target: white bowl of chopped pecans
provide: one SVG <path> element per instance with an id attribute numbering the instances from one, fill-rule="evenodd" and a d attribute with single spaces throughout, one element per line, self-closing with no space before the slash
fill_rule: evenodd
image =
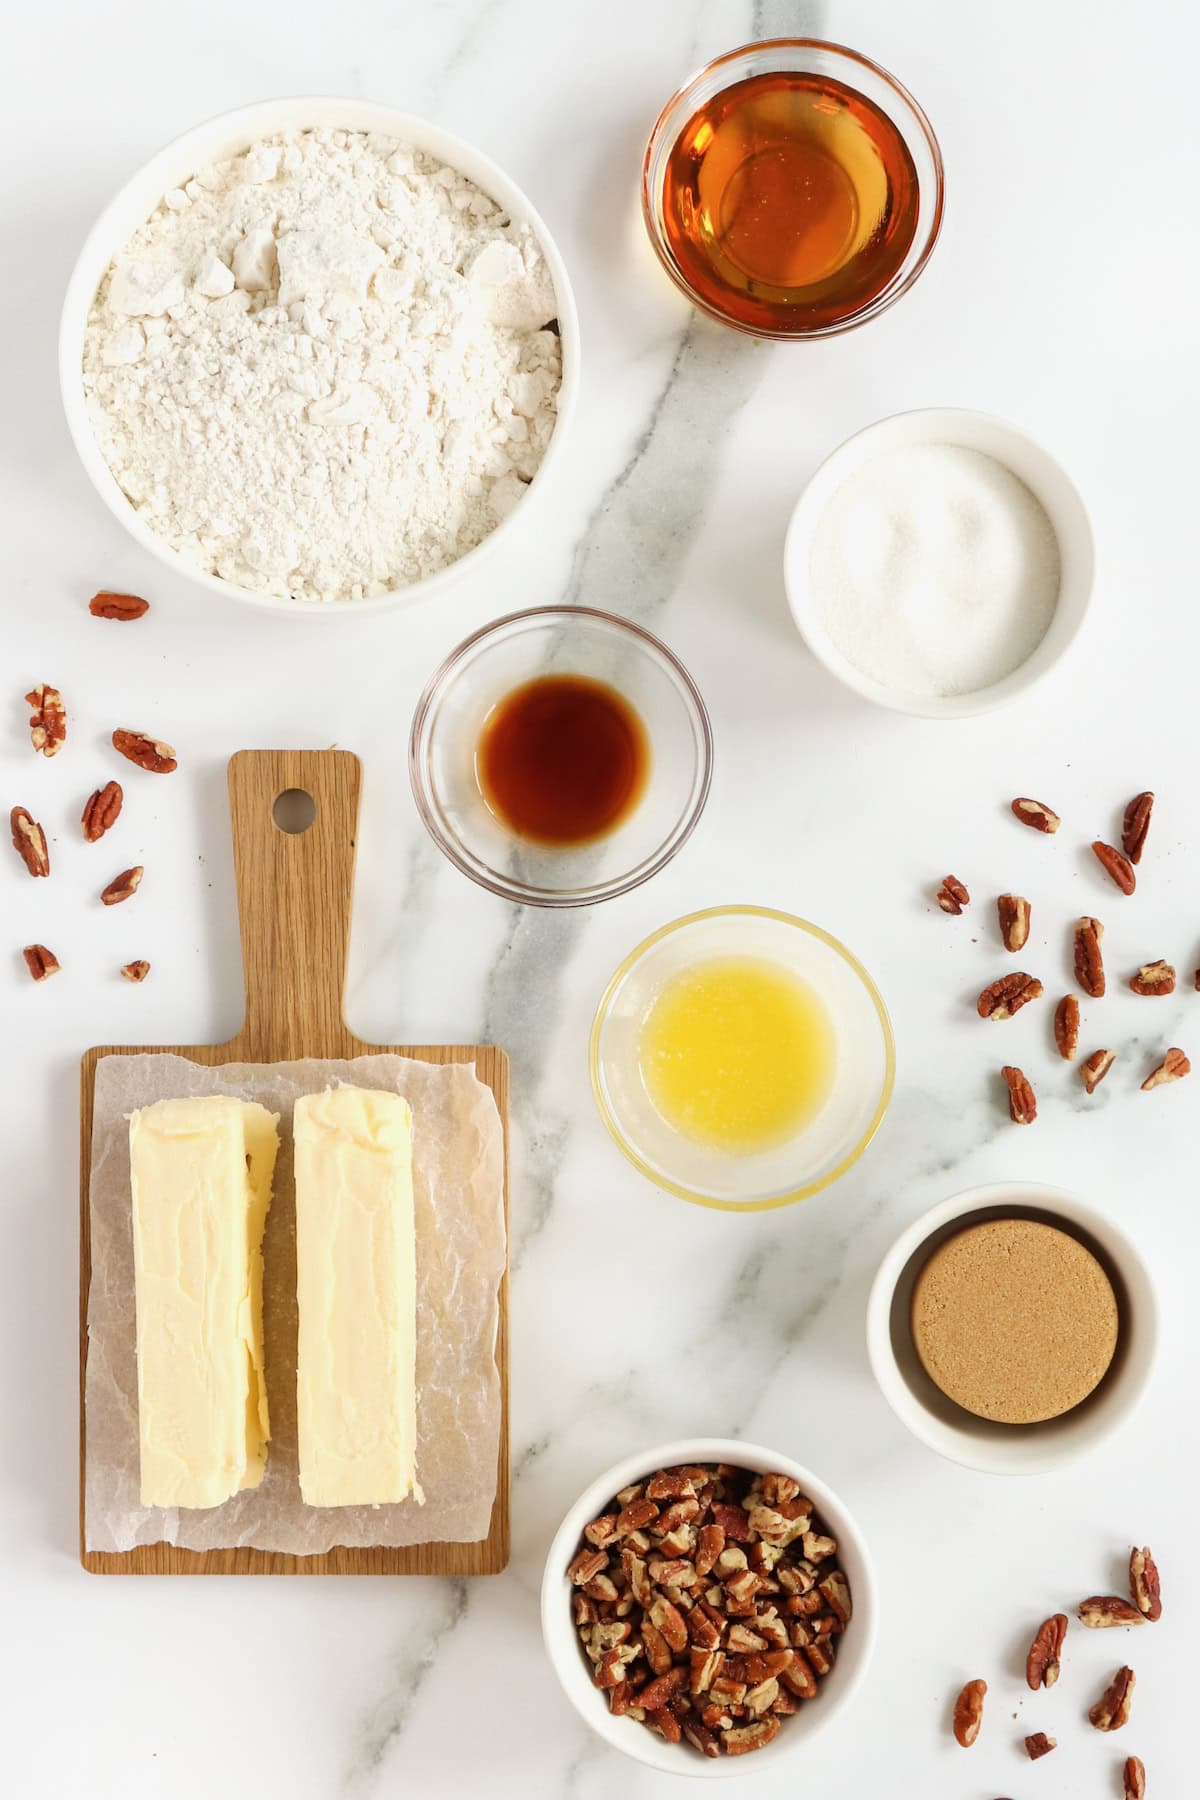
<path id="1" fill-rule="evenodd" d="M 612 1747 L 662 1772 L 714 1778 L 774 1769 L 846 1710 L 869 1665 L 876 1629 L 876 1582 L 862 1534 L 841 1500 L 808 1469 L 770 1450 L 730 1438 L 677 1441 L 627 1457 L 594 1479 L 568 1512 L 549 1549 L 541 1589 L 542 1629 L 549 1658 L 568 1698 L 587 1724 Z"/>

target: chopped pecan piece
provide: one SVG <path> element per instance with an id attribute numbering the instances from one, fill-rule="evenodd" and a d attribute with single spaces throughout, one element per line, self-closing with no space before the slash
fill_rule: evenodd
<path id="1" fill-rule="evenodd" d="M 1051 1751 L 1056 1747 L 1057 1740 L 1043 1732 L 1040 1732 L 1026 1736 L 1024 1740 L 1025 1748 L 1030 1760 L 1037 1760 Z"/>
<path id="2" fill-rule="evenodd" d="M 1065 1060 L 1072 1060 L 1076 1057 L 1080 1024 L 1080 1011 L 1078 1001 L 1074 995 L 1066 995 L 1059 1001 L 1054 1018 L 1054 1036 L 1059 1055 Z"/>
<path id="3" fill-rule="evenodd" d="M 713 1522 L 723 1530 L 727 1541 L 741 1543 L 749 1542 L 752 1536 L 748 1515 L 745 1509 L 739 1505 L 716 1503 L 712 1506 Z"/>
<path id="4" fill-rule="evenodd" d="M 952 875 L 946 875 L 936 895 L 937 903 L 943 912 L 953 915 L 960 915 L 969 903 L 970 895 L 964 884 Z"/>
<path id="5" fill-rule="evenodd" d="M 1141 966 L 1136 975 L 1132 977 L 1129 984 L 1132 991 L 1140 996 L 1168 995 L 1174 992 L 1176 981 L 1176 972 L 1173 966 L 1161 959 Z"/>
<path id="6" fill-rule="evenodd" d="M 763 1497 L 767 1504 L 776 1505 L 797 1499 L 800 1495 L 800 1484 L 793 1478 L 778 1472 L 767 1472 L 762 1478 Z M 803 1510 L 812 1510 L 807 1504 Z"/>
<path id="7" fill-rule="evenodd" d="M 1092 1053 L 1081 1066 L 1080 1074 L 1089 1095 L 1093 1094 L 1096 1088 L 1105 1077 L 1115 1061 L 1115 1051 L 1103 1049 Z"/>
<path id="8" fill-rule="evenodd" d="M 694 1480 L 685 1470 L 667 1470 L 657 1474 L 645 1485 L 645 1497 L 655 1502 L 676 1500 L 686 1497 L 693 1497 L 695 1492 Z"/>
<path id="9" fill-rule="evenodd" d="M 1123 1767 L 1123 1800 L 1145 1800 L 1146 1790 L 1146 1780 L 1144 1764 L 1140 1758 L 1132 1756 L 1125 1760 Z"/>
<path id="10" fill-rule="evenodd" d="M 824 1596 L 826 1603 L 837 1620 L 839 1629 L 844 1629 L 852 1615 L 852 1604 L 848 1584 L 844 1575 L 839 1570 L 821 1579 L 818 1584 L 819 1590 Z"/>
<path id="11" fill-rule="evenodd" d="M 123 871 L 108 884 L 101 892 L 100 898 L 105 907 L 121 903 L 132 897 L 140 885 L 144 874 L 144 867 L 136 866 Z"/>
<path id="12" fill-rule="evenodd" d="M 102 789 L 96 789 L 86 802 L 81 820 L 85 841 L 92 843 L 98 841 L 115 823 L 121 811 L 123 803 L 123 791 L 119 783 L 110 779 Z"/>
<path id="13" fill-rule="evenodd" d="M 780 1719 L 773 1715 L 757 1720 L 749 1725 L 726 1730 L 721 1736 L 726 1754 L 732 1757 L 760 1749 L 773 1740 L 780 1728 Z"/>
<path id="14" fill-rule="evenodd" d="M 1124 895 L 1131 895 L 1136 889 L 1136 878 L 1132 865 L 1129 860 L 1122 852 L 1100 840 L 1095 840 L 1092 845 L 1093 852 L 1107 874 Z"/>
<path id="15" fill-rule="evenodd" d="M 954 1708 L 953 1731 L 956 1742 L 962 1747 L 972 1747 L 977 1740 L 982 1722 L 984 1697 L 987 1691 L 987 1683 L 980 1678 L 967 1682 L 958 1695 Z"/>
<path id="16" fill-rule="evenodd" d="M 1156 1563 L 1148 1547 L 1140 1548 L 1134 1547 L 1131 1551 L 1129 1569 L 1130 1589 L 1132 1597 L 1140 1612 L 1153 1623 L 1162 1617 L 1160 1581 Z"/>
<path id="17" fill-rule="evenodd" d="M 1184 1052 L 1176 1046 L 1168 1049 L 1165 1057 L 1161 1063 L 1155 1067 L 1141 1085 L 1142 1091 L 1148 1091 L 1159 1086 L 1177 1081 L 1190 1073 L 1191 1068 L 1190 1061 Z"/>
<path id="18" fill-rule="evenodd" d="M 22 953 L 30 975 L 33 980 L 39 983 L 44 981 L 60 971 L 60 965 L 54 953 L 43 944 L 32 944 L 24 947 Z"/>
<path id="19" fill-rule="evenodd" d="M 567 1573 L 569 1579 L 577 1586 L 582 1587 L 607 1567 L 608 1559 L 604 1550 L 586 1548 L 580 1550 L 568 1568 Z"/>
<path id="20" fill-rule="evenodd" d="M 172 747 L 145 734 L 124 729 L 116 729 L 112 734 L 112 743 L 115 749 L 129 760 L 148 772 L 161 773 L 172 773 L 178 766 L 175 753 Z"/>
<path id="21" fill-rule="evenodd" d="M 584 1535 L 588 1542 L 596 1547 L 603 1547 L 613 1542 L 616 1538 L 617 1515 L 610 1513 L 597 1518 L 584 1528 Z"/>
<path id="22" fill-rule="evenodd" d="M 1007 950 L 1017 952 L 1024 948 L 1029 938 L 1031 910 L 1029 901 L 1023 897 L 1010 894 L 1002 894 L 997 901 L 998 921 L 1001 938 Z"/>
<path id="23" fill-rule="evenodd" d="M 127 981 L 137 984 L 143 983 L 150 971 L 151 965 L 147 960 L 137 960 L 121 966 L 121 974 Z"/>
<path id="24" fill-rule="evenodd" d="M 1052 834 L 1057 832 L 1061 822 L 1059 818 L 1049 807 L 1038 801 L 1025 797 L 1018 797 L 1011 802 L 1011 812 L 1022 823 L 1044 833 Z"/>
<path id="25" fill-rule="evenodd" d="M 719 1525 L 704 1525 L 698 1530 L 694 1561 L 697 1574 L 702 1577 L 708 1574 L 725 1548 L 725 1533 Z"/>
<path id="26" fill-rule="evenodd" d="M 1041 981 L 1023 972 L 1015 972 L 993 982 L 980 993 L 977 1003 L 977 1010 L 980 1017 L 993 1020 L 1007 1020 L 1031 1001 L 1041 996 L 1044 990 Z"/>
<path id="27" fill-rule="evenodd" d="M 1035 1636 L 1027 1656 L 1026 1677 L 1028 1687 L 1033 1691 L 1053 1686 L 1059 1677 L 1061 1652 L 1069 1622 L 1066 1615 L 1056 1614 L 1045 1620 Z"/>
<path id="28" fill-rule="evenodd" d="M 18 806 L 11 809 L 10 818 L 12 842 L 31 877 L 48 877 L 50 870 L 50 862 L 45 834 L 41 825 L 34 821 L 27 809 Z"/>
<path id="29" fill-rule="evenodd" d="M 1036 1096 L 1030 1082 L 1020 1069 L 1006 1064 L 1000 1072 L 1008 1088 L 1010 1118 L 1014 1124 L 1027 1125 L 1035 1121 L 1037 1116 Z"/>
<path id="30" fill-rule="evenodd" d="M 149 602 L 142 598 L 128 594 L 100 590 L 89 602 L 89 610 L 92 616 L 108 620 L 131 621 L 144 616 L 149 609 Z"/>
<path id="31" fill-rule="evenodd" d="M 1085 1626 L 1095 1629 L 1120 1626 L 1141 1625 L 1144 1621 L 1143 1614 L 1138 1608 L 1122 1598 L 1112 1595 L 1091 1597 L 1081 1602 L 1078 1611 L 1080 1619 Z"/>
<path id="32" fill-rule="evenodd" d="M 1118 1671 L 1100 1699 L 1089 1710 L 1089 1720 L 1096 1729 L 1107 1732 L 1122 1728 L 1127 1722 L 1130 1715 L 1132 1695 L 1136 1681 L 1134 1672 L 1129 1666 L 1122 1666 Z"/>
<path id="33" fill-rule="evenodd" d="M 683 1734 L 689 1742 L 705 1756 L 714 1759 L 720 1756 L 720 1745 L 714 1733 L 689 1714 L 685 1718 L 682 1724 Z"/>
<path id="34" fill-rule="evenodd" d="M 643 1619 L 641 1626 L 641 1635 L 647 1664 L 654 1675 L 665 1673 L 672 1665 L 673 1659 L 671 1650 L 660 1632 L 648 1619 Z"/>
<path id="35" fill-rule="evenodd" d="M 55 688 L 46 684 L 39 684 L 24 696 L 31 709 L 30 732 L 33 749 L 49 758 L 56 755 L 66 737 L 66 711 L 60 692 Z"/>
<path id="36" fill-rule="evenodd" d="M 1148 830 L 1155 796 L 1152 791 L 1145 791 L 1135 796 L 1125 808 L 1122 831 L 1122 845 L 1125 854 L 1135 866 L 1140 863 Z"/>
<path id="37" fill-rule="evenodd" d="M 1101 923 L 1093 917 L 1083 916 L 1077 922 L 1075 928 L 1074 961 L 1076 982 L 1090 998 L 1099 998 L 1105 995 L 1106 982 L 1100 945 L 1104 929 Z"/>

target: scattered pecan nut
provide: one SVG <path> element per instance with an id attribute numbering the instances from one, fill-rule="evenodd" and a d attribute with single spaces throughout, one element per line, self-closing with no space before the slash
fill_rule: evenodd
<path id="1" fill-rule="evenodd" d="M 60 965 L 54 953 L 43 944 L 32 944 L 24 947 L 22 953 L 30 975 L 35 982 L 42 982 L 60 971 Z"/>
<path id="2" fill-rule="evenodd" d="M 92 843 L 97 842 L 112 826 L 119 816 L 123 803 L 123 791 L 119 783 L 111 779 L 101 788 L 94 791 L 85 804 L 81 820 L 85 841 Z"/>
<path id="3" fill-rule="evenodd" d="M 1133 993 L 1144 996 L 1168 995 L 1174 992 L 1176 981 L 1176 972 L 1173 966 L 1161 959 L 1141 966 L 1135 976 L 1131 978 L 1129 985 Z"/>
<path id="4" fill-rule="evenodd" d="M 1132 864 L 1122 852 L 1100 840 L 1095 840 L 1091 846 L 1096 857 L 1107 874 L 1124 895 L 1129 896 L 1135 891 L 1136 878 Z"/>
<path id="5" fill-rule="evenodd" d="M 1133 865 L 1140 863 L 1149 826 L 1155 796 L 1152 791 L 1145 791 L 1135 796 L 1125 808 L 1122 830 L 1122 848 Z"/>
<path id="6" fill-rule="evenodd" d="M 66 737 L 66 710 L 60 693 L 55 687 L 40 683 L 24 696 L 32 711 L 29 723 L 33 749 L 49 758 L 56 755 Z"/>
<path id="7" fill-rule="evenodd" d="M 1053 1686 L 1059 1677 L 1061 1653 L 1069 1622 L 1066 1615 L 1056 1614 L 1046 1619 L 1037 1632 L 1029 1650 L 1026 1663 L 1026 1678 L 1028 1687 L 1033 1691 Z"/>
<path id="8" fill-rule="evenodd" d="M 34 821 L 27 809 L 18 806 L 11 810 L 10 819 L 12 842 L 31 877 L 47 877 L 50 872 L 50 862 L 45 834 L 41 825 Z"/>
<path id="9" fill-rule="evenodd" d="M 151 966 L 147 960 L 137 960 L 121 966 L 121 974 L 129 982 L 139 984 L 144 981 L 150 972 Z"/>
<path id="10" fill-rule="evenodd" d="M 89 610 L 92 616 L 108 620 L 131 621 L 144 616 L 149 609 L 149 602 L 142 598 L 129 594 L 106 591 L 100 591 L 89 601 Z"/>
<path id="11" fill-rule="evenodd" d="M 115 749 L 129 760 L 148 772 L 161 773 L 172 773 L 178 766 L 174 748 L 145 734 L 118 728 L 112 734 L 112 743 Z"/>
<path id="12" fill-rule="evenodd" d="M 1014 1124 L 1027 1125 L 1035 1121 L 1037 1114 L 1037 1105 L 1035 1093 L 1028 1079 L 1019 1068 L 1005 1065 L 1000 1072 L 1008 1087 L 1010 1118 Z"/>
<path id="13" fill-rule="evenodd" d="M 1169 1048 L 1163 1061 L 1153 1069 L 1141 1085 L 1142 1091 L 1148 1091 L 1159 1086 L 1179 1080 L 1189 1074 L 1191 1069 L 1190 1061 L 1184 1052 L 1176 1047 Z"/>
<path id="14" fill-rule="evenodd" d="M 1131 1551 L 1129 1568 L 1130 1590 L 1134 1601 L 1140 1612 L 1149 1620 L 1153 1622 L 1161 1618 L 1162 1612 L 1160 1581 L 1156 1563 L 1148 1547 L 1139 1548 L 1135 1547 Z"/>
<path id="15" fill-rule="evenodd" d="M 1122 1666 L 1118 1671 L 1100 1699 L 1089 1710 L 1088 1719 L 1097 1730 L 1108 1732 L 1123 1728 L 1130 1716 L 1132 1696 L 1136 1681 L 1134 1672 L 1129 1666 Z"/>
<path id="16" fill-rule="evenodd" d="M 1010 894 L 1004 894 L 999 897 L 997 904 L 1000 935 L 1006 948 L 1011 952 L 1016 952 L 1025 947 L 1029 937 L 1031 909 L 1027 898 Z"/>
<path id="17" fill-rule="evenodd" d="M 1065 1060 L 1074 1060 L 1077 1051 L 1080 1022 L 1079 1002 L 1075 996 L 1070 994 L 1063 997 L 1057 1005 L 1054 1018 L 1054 1037 L 1060 1057 Z"/>
<path id="18" fill-rule="evenodd" d="M 1031 1760 L 1037 1760 L 1057 1747 L 1057 1740 L 1043 1732 L 1039 1732 L 1025 1737 L 1024 1743 L 1027 1754 Z"/>
<path id="19" fill-rule="evenodd" d="M 1017 797 L 1011 803 L 1011 811 L 1020 822 L 1043 833 L 1052 834 L 1057 832 L 1061 822 L 1058 816 L 1045 804 L 1027 797 Z"/>
<path id="20" fill-rule="evenodd" d="M 936 895 L 938 906 L 947 914 L 960 915 L 970 900 L 970 894 L 964 884 L 951 874 L 943 877 L 943 882 Z"/>
<path id="21" fill-rule="evenodd" d="M 1080 1067 L 1080 1075 L 1088 1094 L 1093 1094 L 1098 1085 L 1102 1082 L 1115 1061 L 1115 1052 L 1108 1049 L 1101 1049 L 1091 1054 Z"/>
<path id="22" fill-rule="evenodd" d="M 987 1691 L 987 1682 L 981 1679 L 975 1679 L 966 1683 L 956 1699 L 953 1718 L 953 1732 L 956 1742 L 962 1747 L 972 1747 L 977 1740 L 982 1722 L 984 1697 Z"/>
<path id="23" fill-rule="evenodd" d="M 1146 1780 L 1144 1764 L 1140 1758 L 1133 1756 L 1126 1759 L 1123 1768 L 1123 1800 L 1145 1800 L 1146 1790 Z"/>
<path id="24" fill-rule="evenodd" d="M 1041 981 L 1023 972 L 1015 972 L 993 982 L 980 993 L 977 1002 L 979 1017 L 995 1020 L 1007 1020 L 1031 1001 L 1041 996 L 1044 990 Z"/>
<path id="25" fill-rule="evenodd" d="M 1090 998 L 1104 997 L 1106 986 L 1102 955 L 1100 946 L 1104 928 L 1098 920 L 1088 915 L 1078 919 L 1075 928 L 1074 963 L 1076 982 Z"/>
<path id="26" fill-rule="evenodd" d="M 101 891 L 100 899 L 105 906 L 110 906 L 124 902 L 134 895 L 142 881 L 144 870 L 143 866 L 136 866 L 123 871 Z"/>
<path id="27" fill-rule="evenodd" d="M 1142 1612 L 1120 1596 L 1092 1596 L 1081 1602 L 1078 1611 L 1080 1619 L 1085 1626 L 1095 1629 L 1122 1626 L 1140 1625 L 1145 1622 Z"/>

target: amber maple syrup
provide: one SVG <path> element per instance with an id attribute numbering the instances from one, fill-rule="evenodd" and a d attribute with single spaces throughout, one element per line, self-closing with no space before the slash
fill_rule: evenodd
<path id="1" fill-rule="evenodd" d="M 604 683 L 579 675 L 550 675 L 526 682 L 501 699 L 486 718 L 477 744 L 475 766 L 480 790 L 491 811 L 515 834 L 545 845 L 571 846 L 592 841 L 613 831 L 634 808 L 641 796 L 649 766 L 648 738 L 639 714 L 618 691 Z"/>
<path id="2" fill-rule="evenodd" d="M 919 203 L 917 168 L 898 128 L 879 107 L 843 82 L 809 72 L 767 72 L 740 81 L 714 96 L 684 126 L 666 162 L 662 202 L 666 238 L 680 271 L 692 288 L 710 307 L 750 328 L 784 332 L 835 326 L 856 314 L 887 288 L 900 268 L 915 237 Z"/>

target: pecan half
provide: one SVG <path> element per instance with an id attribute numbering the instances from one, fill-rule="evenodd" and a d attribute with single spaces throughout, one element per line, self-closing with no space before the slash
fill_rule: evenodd
<path id="1" fill-rule="evenodd" d="M 1191 1069 L 1190 1061 L 1184 1052 L 1175 1046 L 1168 1049 L 1164 1059 L 1141 1084 L 1141 1091 L 1148 1091 L 1159 1086 L 1179 1080 L 1189 1074 Z"/>
<path id="2" fill-rule="evenodd" d="M 1152 791 L 1145 791 L 1135 796 L 1125 808 L 1122 830 L 1122 847 L 1130 862 L 1136 865 L 1140 863 L 1149 826 L 1155 796 Z"/>
<path id="3" fill-rule="evenodd" d="M 173 748 L 142 733 L 117 728 L 112 734 L 112 742 L 115 749 L 129 760 L 148 772 L 161 773 L 173 772 L 178 766 Z"/>
<path id="4" fill-rule="evenodd" d="M 1146 1780 L 1144 1764 L 1140 1758 L 1133 1756 L 1126 1759 L 1123 1768 L 1123 1800 L 1145 1800 L 1146 1790 Z"/>
<path id="5" fill-rule="evenodd" d="M 1027 1655 L 1026 1668 L 1027 1685 L 1032 1690 L 1052 1687 L 1059 1677 L 1061 1652 L 1069 1622 L 1066 1615 L 1056 1614 L 1046 1619 L 1037 1632 Z"/>
<path id="6" fill-rule="evenodd" d="M 52 686 L 40 683 L 24 696 L 32 711 L 29 723 L 33 749 L 49 758 L 56 755 L 66 737 L 66 711 L 60 692 Z"/>
<path id="7" fill-rule="evenodd" d="M 1022 823 L 1044 833 L 1052 834 L 1057 832 L 1061 822 L 1058 816 L 1045 804 L 1027 797 L 1017 797 L 1011 803 L 1011 812 Z"/>
<path id="8" fill-rule="evenodd" d="M 1136 975 L 1131 978 L 1129 985 L 1134 993 L 1143 996 L 1168 995 L 1174 992 L 1176 980 L 1176 972 L 1173 966 L 1161 959 L 1140 967 Z"/>
<path id="9" fill-rule="evenodd" d="M 150 972 L 151 966 L 147 960 L 137 960 L 121 966 L 121 974 L 129 982 L 139 984 L 144 981 Z"/>
<path id="10" fill-rule="evenodd" d="M 143 878 L 144 870 L 143 866 L 136 866 L 123 871 L 101 891 L 100 899 L 105 906 L 111 906 L 128 900 L 137 890 Z"/>
<path id="11" fill-rule="evenodd" d="M 1115 1052 L 1108 1049 L 1101 1049 L 1091 1054 L 1080 1067 L 1080 1074 L 1088 1094 L 1093 1094 L 1096 1088 L 1103 1080 L 1111 1068 L 1115 1059 Z"/>
<path id="12" fill-rule="evenodd" d="M 81 817 L 84 838 L 88 842 L 96 842 L 113 826 L 120 814 L 123 803 L 123 791 L 119 783 L 110 779 L 102 789 L 95 790 L 86 803 Z"/>
<path id="13" fill-rule="evenodd" d="M 965 1684 L 955 1702 L 953 1721 L 953 1732 L 956 1742 L 962 1747 L 972 1747 L 977 1740 L 982 1722 L 984 1697 L 987 1691 L 987 1682 L 977 1678 Z"/>
<path id="14" fill-rule="evenodd" d="M 1029 1081 L 1019 1068 L 1007 1065 L 1001 1068 L 1001 1074 L 1008 1087 L 1010 1118 L 1014 1124 L 1027 1125 L 1033 1122 L 1037 1116 L 1036 1096 Z"/>
<path id="15" fill-rule="evenodd" d="M 42 982 L 60 971 L 60 964 L 52 951 L 42 944 L 33 944 L 24 947 L 22 953 L 30 975 L 35 982 Z"/>
<path id="16" fill-rule="evenodd" d="M 1039 980 L 1023 972 L 1015 972 L 993 982 L 980 993 L 977 1003 L 977 1011 L 981 1017 L 994 1020 L 1008 1020 L 1025 1005 L 1043 994 L 1043 985 Z"/>
<path id="17" fill-rule="evenodd" d="M 1031 908 L 1027 899 L 1011 894 L 1002 894 L 997 901 L 999 931 L 1005 946 L 1011 953 L 1023 949 L 1029 938 Z"/>
<path id="18" fill-rule="evenodd" d="M 1097 859 L 1110 878 L 1123 894 L 1130 895 L 1135 891 L 1136 878 L 1132 865 L 1127 857 L 1120 851 L 1100 840 L 1095 840 L 1091 846 Z"/>
<path id="19" fill-rule="evenodd" d="M 1134 1546 L 1130 1554 L 1129 1574 L 1131 1595 L 1140 1612 L 1150 1621 L 1157 1621 L 1162 1613 L 1160 1582 L 1157 1566 L 1148 1547 L 1138 1548 Z"/>
<path id="20" fill-rule="evenodd" d="M 27 809 L 18 806 L 11 810 L 10 819 L 12 842 L 31 877 L 48 877 L 50 870 L 50 862 L 45 834 L 41 825 L 34 821 Z"/>
<path id="21" fill-rule="evenodd" d="M 1093 1596 L 1081 1602 L 1078 1611 L 1082 1623 L 1090 1629 L 1122 1626 L 1140 1625 L 1145 1622 L 1142 1612 L 1121 1597 L 1111 1596 Z"/>
<path id="22" fill-rule="evenodd" d="M 1030 1760 L 1037 1760 L 1054 1749 L 1058 1741 L 1042 1731 L 1025 1737 L 1024 1742 L 1025 1748 Z"/>
<path id="23" fill-rule="evenodd" d="M 128 594 L 100 590 L 89 602 L 89 611 L 93 616 L 104 619 L 128 622 L 144 616 L 149 609 L 149 602 L 142 598 Z"/>
<path id="24" fill-rule="evenodd" d="M 1094 917 L 1084 916 L 1078 920 L 1075 927 L 1074 962 L 1076 982 L 1090 998 L 1104 997 L 1106 986 L 1102 955 L 1100 946 L 1104 931 L 1102 924 Z"/>
<path id="25" fill-rule="evenodd" d="M 944 912 L 954 915 L 960 915 L 965 907 L 969 904 L 970 896 L 964 884 L 951 874 L 943 877 L 943 882 L 936 895 L 937 903 Z"/>
<path id="26" fill-rule="evenodd" d="M 1088 1718 L 1096 1729 L 1107 1732 L 1122 1728 L 1127 1722 L 1130 1715 L 1132 1695 L 1136 1682 L 1134 1671 L 1129 1666 L 1122 1666 L 1118 1671 L 1100 1699 L 1089 1710 Z"/>
<path id="27" fill-rule="evenodd" d="M 1076 1057 L 1080 1024 L 1080 1011 L 1078 1001 L 1074 995 L 1066 995 L 1059 1001 L 1054 1018 L 1054 1037 L 1060 1057 L 1065 1060 L 1072 1060 Z"/>

